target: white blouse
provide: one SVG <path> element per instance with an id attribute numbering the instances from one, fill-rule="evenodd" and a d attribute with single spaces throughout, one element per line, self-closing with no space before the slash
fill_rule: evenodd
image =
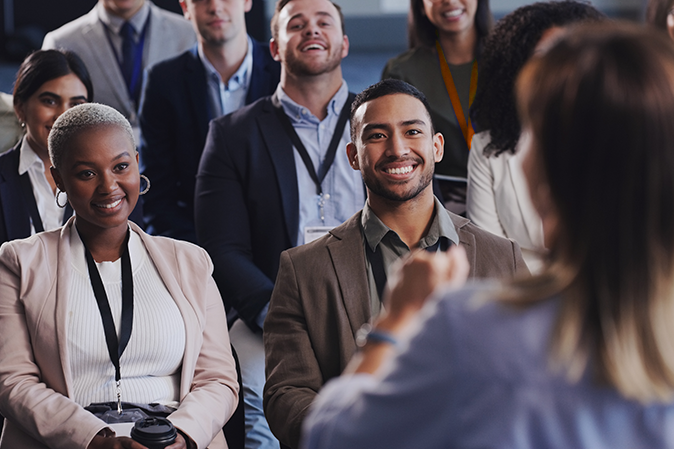
<path id="1" fill-rule="evenodd" d="M 131 231 L 129 247 L 133 275 L 134 293 L 134 315 L 132 335 L 120 361 L 122 400 L 127 402 L 146 403 L 160 403 L 178 407 L 180 370 L 185 348 L 185 326 L 181 313 L 165 286 L 138 235 Z M 92 403 L 116 401 L 115 370 L 109 356 L 101 317 L 90 281 L 85 257 L 84 246 L 74 225 L 71 230 L 72 270 L 66 327 L 68 358 L 73 382 L 72 399 L 83 407 Z M 121 285 L 121 258 L 116 261 L 97 263 L 107 296 L 117 331 L 119 336 L 122 304 Z"/>

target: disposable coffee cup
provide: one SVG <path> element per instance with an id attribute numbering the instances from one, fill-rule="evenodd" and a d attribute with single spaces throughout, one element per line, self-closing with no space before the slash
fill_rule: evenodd
<path id="1" fill-rule="evenodd" d="M 150 417 L 136 422 L 130 433 L 131 438 L 147 447 L 149 449 L 164 449 L 165 447 L 175 443 L 177 435 L 177 431 L 170 421 L 166 419 L 157 417 Z"/>

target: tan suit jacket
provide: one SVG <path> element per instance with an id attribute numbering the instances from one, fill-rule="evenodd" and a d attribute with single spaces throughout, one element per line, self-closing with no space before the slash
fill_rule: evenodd
<path id="1" fill-rule="evenodd" d="M 298 448 L 302 422 L 310 405 L 324 383 L 340 374 L 356 351 L 355 334 L 370 318 L 369 288 L 364 250 L 364 239 L 361 229 L 361 211 L 342 225 L 332 230 L 328 235 L 309 244 L 287 250 L 281 254 L 280 266 L 264 327 L 264 338 L 267 380 L 264 391 L 264 410 L 271 430 L 280 441 L 291 448 Z M 510 277 L 519 271 L 528 272 L 517 243 L 493 235 L 479 229 L 468 220 L 450 213 L 461 243 L 465 250 L 471 267 L 470 278 Z"/>
<path id="2" fill-rule="evenodd" d="M 38 234 L 26 239 L 7 242 L 0 249 L 0 328 L 2 332 L 0 343 L 0 413 L 6 417 L 0 448 L 85 448 L 97 432 L 106 427 L 104 423 L 70 399 L 72 383 L 66 339 L 67 305 L 72 266 L 70 259 L 70 229 L 74 222 L 72 218 L 63 228 Z M 179 309 L 185 322 L 186 338 L 180 381 L 180 407 L 169 418 L 175 426 L 190 436 L 200 447 L 227 448 L 221 428 L 236 408 L 238 387 L 234 362 L 231 353 L 222 299 L 211 276 L 213 266 L 205 251 L 191 244 L 166 238 L 149 236 L 131 222 L 132 230 L 139 234 L 149 256 Z"/>

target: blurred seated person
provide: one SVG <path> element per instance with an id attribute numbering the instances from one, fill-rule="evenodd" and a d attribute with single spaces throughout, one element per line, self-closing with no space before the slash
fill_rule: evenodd
<path id="1" fill-rule="evenodd" d="M 552 254 L 541 275 L 499 286 L 477 284 L 458 291 L 449 290 L 465 280 L 468 267 L 459 247 L 447 255 L 418 253 L 392 278 L 386 313 L 363 340 L 360 356 L 352 361 L 350 373 L 325 386 L 307 420 L 304 448 L 538 448 L 674 448 L 674 326 L 674 216 L 671 212 L 674 189 L 674 47 L 666 36 L 633 25 L 595 24 L 574 28 L 542 56 L 531 59 L 518 78 L 517 91 L 527 154 L 523 166 L 534 205 L 542 218 L 545 237 Z M 447 284 L 431 299 L 434 289 Z"/>
<path id="2" fill-rule="evenodd" d="M 23 129 L 15 114 L 13 104 L 13 98 L 11 94 L 0 92 L 0 153 L 3 153 L 13 147 L 23 135 Z"/>
<path id="3" fill-rule="evenodd" d="M 518 241 L 530 272 L 537 273 L 542 269 L 542 260 L 545 254 L 541 222 L 530 200 L 524 176 L 521 169 L 521 161 L 524 155 L 519 149 L 521 126 L 517 116 L 514 89 L 515 79 L 528 59 L 534 54 L 536 48 L 550 38 L 563 27 L 576 22 L 597 21 L 603 18 L 602 14 L 588 4 L 574 1 L 538 2 L 519 8 L 499 21 L 494 30 L 485 41 L 481 62 L 481 74 L 471 114 L 478 133 L 473 138 L 472 148 L 468 161 L 467 217 L 477 225 L 494 234 Z"/>
<path id="4" fill-rule="evenodd" d="M 54 123 L 48 140 L 53 177 L 58 189 L 67 193 L 75 214 L 63 227 L 3 244 L 0 248 L 0 361 L 0 413 L 6 417 L 0 448 L 144 448 L 126 437 L 117 437 L 109 425 L 84 407 L 120 399 L 125 409 L 128 403 L 161 404 L 167 411 L 167 418 L 180 431 L 176 442 L 168 448 L 227 448 L 222 427 L 236 408 L 238 387 L 222 300 L 212 276 L 213 264 L 205 251 L 195 245 L 167 238 L 149 236 L 127 218 L 138 200 L 141 185 L 132 127 L 120 113 L 107 106 L 91 103 L 69 109 Z"/>

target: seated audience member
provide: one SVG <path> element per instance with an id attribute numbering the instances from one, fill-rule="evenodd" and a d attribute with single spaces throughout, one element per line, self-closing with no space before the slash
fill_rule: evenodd
<path id="1" fill-rule="evenodd" d="M 463 0 L 459 2 L 451 2 L 420 0 L 410 0 L 409 29 L 410 50 L 388 61 L 382 75 L 382 79 L 390 78 L 401 79 L 413 85 L 425 95 L 429 103 L 432 119 L 436 128 L 445 137 L 445 156 L 436 166 L 435 175 L 447 207 L 451 212 L 465 213 L 467 165 L 473 130 L 469 113 L 478 80 L 483 77 L 480 57 L 481 47 L 491 28 L 493 20 L 488 0 Z"/>
<path id="2" fill-rule="evenodd" d="M 127 120 L 113 108 L 98 104 L 85 104 L 69 109 L 53 125 L 48 139 L 53 177 L 59 189 L 65 193 L 76 214 L 62 228 L 3 244 L 0 253 L 0 412 L 7 418 L 0 442 L 0 448 L 144 448 L 126 437 L 117 437 L 105 422 L 84 407 L 121 398 L 123 408 L 128 409 L 128 403 L 160 404 L 180 434 L 170 448 L 227 448 L 221 429 L 236 407 L 238 387 L 221 297 L 211 275 L 213 266 L 205 251 L 191 244 L 170 239 L 149 236 L 127 219 L 138 199 L 141 185 L 132 129 Z"/>
<path id="3" fill-rule="evenodd" d="M 647 24 L 656 28 L 668 34 L 674 40 L 674 13 L 672 10 L 674 6 L 674 0 L 649 0 L 646 9 L 646 20 Z"/>
<path id="4" fill-rule="evenodd" d="M 349 140 L 348 117 L 353 96 L 342 76 L 341 60 L 348 55 L 349 41 L 345 34 L 343 17 L 338 5 L 328 0 L 278 0 L 271 22 L 270 54 L 281 64 L 280 83 L 272 96 L 265 97 L 232 113 L 211 121 L 206 143 L 199 167 L 195 195 L 195 222 L 199 244 L 209 252 L 215 264 L 214 277 L 225 299 L 232 325 L 230 331 L 231 341 L 238 354 L 242 373 L 247 433 L 247 448 L 279 448 L 278 440 L 273 436 L 285 435 L 285 428 L 270 429 L 263 410 L 263 388 L 265 381 L 265 353 L 263 345 L 263 326 L 277 274 L 281 252 L 314 239 L 341 224 L 362 207 L 365 201 L 365 190 L 360 176 L 352 170 L 343 150 Z"/>
<path id="5" fill-rule="evenodd" d="M 416 253 L 391 280 L 387 313 L 378 320 L 348 373 L 324 388 L 307 420 L 304 448 L 436 448 L 459 447 L 508 448 L 674 448 L 674 326 L 674 217 L 671 213 L 674 189 L 674 48 L 666 36 L 633 25 L 585 24 L 568 32 L 544 54 L 531 59 L 517 78 L 517 96 L 526 140 L 524 170 L 535 207 L 541 216 L 550 257 L 541 275 L 499 286 L 477 284 L 459 291 L 439 290 L 431 300 L 432 291 L 446 282 L 456 285 L 465 277 L 466 263 L 458 250 L 447 256 Z"/>
<path id="6" fill-rule="evenodd" d="M 139 138 L 139 127 L 137 115 L 144 69 L 158 62 L 184 52 L 195 44 L 195 35 L 189 22 L 179 15 L 158 7 L 149 0 L 99 0 L 93 9 L 85 15 L 46 34 L 42 45 L 42 49 L 56 49 L 61 48 L 77 52 L 89 69 L 96 94 L 94 98 L 96 102 L 106 104 L 113 107 L 123 114 L 132 124 L 137 142 Z"/>
<path id="7" fill-rule="evenodd" d="M 19 121 L 15 114 L 13 103 L 13 96 L 0 91 L 0 154 L 5 152 L 14 147 L 18 141 L 23 135 L 23 130 Z"/>
<path id="8" fill-rule="evenodd" d="M 271 95 L 279 83 L 280 65 L 272 59 L 268 46 L 252 40 L 246 33 L 245 14 L 251 8 L 252 0 L 182 0 L 181 5 L 186 18 L 191 22 L 198 38 L 198 45 L 174 58 L 154 65 L 148 72 L 139 114 L 142 135 L 140 149 L 141 169 L 152 181 L 152 188 L 144 198 L 144 215 L 149 233 L 196 242 L 194 219 L 194 197 L 197 169 L 206 140 L 209 120 L 230 113 L 264 96 Z"/>
<path id="9" fill-rule="evenodd" d="M 325 381 L 340 374 L 356 350 L 356 331 L 380 313 L 382 293 L 389 268 L 395 260 L 416 248 L 442 252 L 452 246 L 465 247 L 469 256 L 471 277 L 512 277 L 518 270 L 527 271 L 517 244 L 481 230 L 463 218 L 448 212 L 434 196 L 431 182 L 435 165 L 443 157 L 443 135 L 434 131 L 428 105 L 423 95 L 414 87 L 400 80 L 388 79 L 371 86 L 357 96 L 351 109 L 351 142 L 347 146 L 347 156 L 352 168 L 360 171 L 367 188 L 368 200 L 361 211 L 317 241 L 283 252 L 277 278 L 264 328 L 267 379 L 264 398 L 266 418 L 282 443 L 293 448 L 298 448 L 301 426 L 310 405 Z"/>
<path id="10" fill-rule="evenodd" d="M 91 101 L 93 90 L 89 73 L 80 58 L 70 51 L 40 50 L 29 55 L 20 66 L 14 86 L 13 102 L 16 116 L 26 132 L 21 141 L 10 151 L 0 156 L 0 243 L 15 239 L 28 237 L 34 233 L 57 228 L 63 225 L 74 212 L 67 201 L 67 196 L 57 189 L 50 170 L 51 165 L 47 145 L 48 134 L 56 119 L 65 111 L 79 104 Z M 132 220 L 142 224 L 142 207 L 138 204 L 131 216 Z"/>
<path id="11" fill-rule="evenodd" d="M 16 116 L 26 132 L 22 139 L 9 151 L 0 156 L 0 243 L 10 240 L 28 237 L 34 233 L 61 227 L 72 214 L 72 209 L 68 206 L 64 208 L 58 206 L 55 199 L 66 205 L 67 200 L 57 189 L 51 173 L 47 140 L 49 131 L 57 118 L 65 111 L 79 104 L 91 101 L 93 90 L 88 71 L 79 57 L 72 52 L 51 50 L 44 51 L 40 50 L 29 55 L 20 66 L 14 86 L 13 101 Z"/>
<path id="12" fill-rule="evenodd" d="M 571 1 L 536 3 L 519 8 L 499 21 L 485 43 L 481 60 L 481 76 L 471 114 L 479 133 L 473 137 L 473 144 L 468 163 L 467 217 L 477 225 L 494 234 L 515 240 L 522 249 L 523 255 L 530 271 L 537 272 L 542 268 L 542 259 L 545 253 L 542 226 L 529 197 L 525 179 L 521 169 L 523 154 L 519 149 L 524 143 L 520 140 L 521 126 L 517 117 L 514 85 L 517 75 L 543 39 L 551 38 L 563 27 L 575 22 L 599 20 L 604 16 L 588 4 Z"/>

